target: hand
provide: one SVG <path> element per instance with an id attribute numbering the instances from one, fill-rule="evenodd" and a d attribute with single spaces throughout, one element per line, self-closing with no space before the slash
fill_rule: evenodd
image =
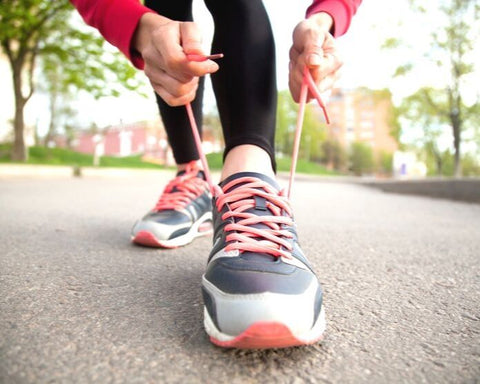
<path id="1" fill-rule="evenodd" d="M 332 87 L 338 76 L 338 71 L 342 64 L 335 44 L 335 40 L 329 32 L 332 25 L 332 19 L 327 13 L 319 13 L 299 23 L 296 27 L 293 33 L 293 44 L 290 50 L 289 82 L 289 86 L 293 99 L 298 103 L 300 96 L 300 91 L 303 79 L 303 73 L 305 65 L 309 68 L 313 78 L 320 92 L 323 92 Z M 314 96 L 309 93 L 306 100 L 309 100 Z"/>
<path id="2" fill-rule="evenodd" d="M 177 22 L 152 13 L 147 13 L 142 16 L 132 41 L 132 47 L 139 52 L 145 62 L 144 71 L 156 93 L 170 106 L 178 106 L 186 104 L 194 99 L 198 87 L 199 77 L 216 71 L 220 68 L 216 63 L 210 60 L 203 62 L 190 62 L 187 58 L 186 54 L 203 54 L 201 43 L 201 34 L 197 24 L 190 22 Z"/>

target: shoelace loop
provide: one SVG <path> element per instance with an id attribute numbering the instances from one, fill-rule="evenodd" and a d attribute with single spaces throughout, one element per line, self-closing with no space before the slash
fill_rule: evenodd
<path id="1" fill-rule="evenodd" d="M 220 212 L 224 206 L 228 204 L 229 210 L 223 214 L 222 220 L 231 219 L 231 223 L 225 226 L 227 245 L 225 251 L 237 250 L 269 254 L 273 256 L 291 258 L 292 243 L 287 240 L 293 238 L 293 234 L 283 227 L 293 226 L 292 211 L 287 198 L 281 195 L 278 191 L 265 181 L 252 177 L 241 177 L 228 183 L 223 187 L 224 193 L 216 198 L 216 207 Z M 246 211 L 256 207 L 255 195 L 265 199 L 265 208 L 272 214 L 266 215 L 257 215 Z M 260 224 L 266 228 L 253 227 Z M 237 188 L 233 188 L 239 184 L 242 184 Z"/>
<path id="2" fill-rule="evenodd" d="M 199 171 L 196 161 L 193 161 L 188 164 L 184 173 L 176 177 L 168 183 L 153 210 L 157 211 L 169 209 L 178 210 L 182 209 L 194 199 L 201 195 L 205 191 L 208 186 L 206 181 L 197 176 Z"/>

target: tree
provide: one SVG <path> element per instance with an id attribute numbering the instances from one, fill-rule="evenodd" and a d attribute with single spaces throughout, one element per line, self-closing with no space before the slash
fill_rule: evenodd
<path id="1" fill-rule="evenodd" d="M 293 100 L 289 91 L 287 90 L 283 90 L 278 93 L 277 113 L 276 122 L 275 143 L 278 152 L 289 156 L 292 152 L 296 119 L 298 111 L 298 107 Z"/>
<path id="2" fill-rule="evenodd" d="M 323 152 L 323 157 L 322 162 L 330 169 L 334 169 L 340 171 L 344 171 L 346 167 L 347 161 L 347 154 L 344 148 L 341 143 L 337 140 L 333 138 L 329 138 L 323 142 L 322 146 Z"/>
<path id="3" fill-rule="evenodd" d="M 374 159 L 373 152 L 372 148 L 368 145 L 362 142 L 357 142 L 352 143 L 350 147 L 350 161 L 352 170 L 355 175 L 360 176 L 363 174 L 368 173 L 373 171 L 374 163 Z"/>
<path id="4" fill-rule="evenodd" d="M 311 103 L 306 106 L 301 139 L 300 144 L 299 157 L 309 161 L 320 162 L 323 156 L 323 143 L 325 142 L 327 135 L 325 125 L 322 120 L 318 106 L 313 103 Z"/>
<path id="5" fill-rule="evenodd" d="M 13 160 L 25 160 L 27 155 L 24 140 L 24 117 L 23 113 L 25 105 L 34 93 L 34 71 L 36 60 L 42 49 L 41 44 L 50 31 L 54 30 L 55 22 L 60 18 L 65 17 L 70 6 L 67 0 L 52 2 L 37 0 L 24 1 L 18 0 L 0 2 L 0 22 L 2 26 L 0 30 L 0 40 L 2 48 L 8 58 L 12 72 L 15 103 L 14 128 L 14 143 L 12 156 Z"/>
<path id="6" fill-rule="evenodd" d="M 313 102 L 306 106 L 299 152 L 299 158 L 311 161 L 320 161 L 323 153 L 322 145 L 326 138 L 326 130 L 319 109 Z M 277 151 L 288 156 L 292 154 L 298 110 L 298 106 L 293 100 L 289 91 L 285 90 L 279 92 L 278 97 L 277 111 L 276 140 Z"/>
<path id="7" fill-rule="evenodd" d="M 423 64 L 427 65 L 433 71 L 440 71 L 445 74 L 443 84 L 438 84 L 440 88 L 422 88 L 413 99 L 416 104 L 420 102 L 427 113 L 432 117 L 437 117 L 444 123 L 448 124 L 452 132 L 456 178 L 461 175 L 461 152 L 462 132 L 472 125 L 472 120 L 476 118 L 480 107 L 480 102 L 477 97 L 476 102 L 466 103 L 466 89 L 475 71 L 475 60 L 473 52 L 473 44 L 480 36 L 479 19 L 480 5 L 478 0 L 443 0 L 438 3 L 425 0 L 410 0 L 414 10 L 421 12 L 425 15 L 431 14 L 438 10 L 437 25 L 432 26 L 430 34 L 430 47 L 423 58 L 422 64 L 410 62 L 406 62 L 397 68 L 396 74 L 404 76 L 411 75 L 416 68 L 425 68 Z M 399 40 L 389 38 L 385 45 L 393 49 L 399 45 Z M 407 101 L 402 108 L 407 111 L 409 106 Z M 424 26 L 430 24 L 426 21 Z M 418 108 L 415 104 L 412 108 Z"/>
<path id="8" fill-rule="evenodd" d="M 380 151 L 378 154 L 377 159 L 377 171 L 384 175 L 385 176 L 391 176 L 393 171 L 393 154 L 389 152 L 384 151 Z"/>
<path id="9" fill-rule="evenodd" d="M 36 66 L 41 62 L 43 75 L 47 83 L 56 88 L 53 92 L 64 94 L 82 89 L 92 93 L 96 97 L 107 95 L 119 95 L 121 85 L 109 86 L 110 82 L 120 84 L 130 89 L 134 89 L 139 85 L 132 79 L 135 71 L 132 67 L 118 60 L 118 55 L 112 55 L 105 49 L 106 43 L 97 33 L 81 30 L 72 19 L 73 9 L 68 0 L 58 0 L 53 2 L 46 0 L 13 0 L 11 1 L 0 1 L 0 44 L 7 57 L 11 67 L 15 100 L 13 160 L 22 161 L 26 159 L 27 155 L 24 139 L 24 107 L 35 91 L 36 81 Z"/>
<path id="10" fill-rule="evenodd" d="M 412 128 L 422 132 L 422 136 L 418 138 L 417 146 L 420 145 L 429 159 L 433 159 L 435 166 L 435 172 L 438 176 L 443 174 L 443 160 L 444 158 L 443 151 L 439 146 L 439 140 L 448 124 L 448 120 L 445 115 L 437 114 L 437 107 L 448 108 L 448 106 L 441 103 L 443 91 L 430 88 L 422 88 L 415 93 L 404 99 L 398 109 L 405 122 Z"/>

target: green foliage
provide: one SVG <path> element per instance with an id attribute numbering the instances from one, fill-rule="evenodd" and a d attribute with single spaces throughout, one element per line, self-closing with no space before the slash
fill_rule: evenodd
<path id="1" fill-rule="evenodd" d="M 384 175 L 392 175 L 393 167 L 393 154 L 388 152 L 382 151 L 378 153 L 377 164 L 377 171 Z"/>
<path id="2" fill-rule="evenodd" d="M 413 68 L 414 67 L 413 63 L 409 62 L 407 63 L 406 63 L 397 67 L 394 73 L 394 77 L 404 76 L 408 74 Z"/>
<path id="3" fill-rule="evenodd" d="M 338 175 L 339 173 L 334 171 L 330 171 L 323 166 L 317 163 L 307 161 L 303 159 L 299 159 L 297 165 L 297 172 L 306 174 L 327 175 Z M 206 155 L 209 165 L 210 169 L 215 170 L 221 170 L 223 163 L 223 153 L 212 153 L 207 155 Z M 280 172 L 289 172 L 291 164 L 291 157 L 281 157 L 277 159 L 277 170 Z"/>
<path id="4" fill-rule="evenodd" d="M 338 171 L 344 171 L 347 167 L 347 163 L 348 159 L 347 157 L 347 153 L 342 145 L 336 140 L 328 139 L 323 142 L 322 146 L 323 154 L 322 162 L 330 168 L 332 168 Z"/>
<path id="5" fill-rule="evenodd" d="M 441 168 L 443 154 L 439 152 L 435 141 L 445 129 L 450 129 L 452 133 L 452 148 L 455 154 L 455 175 L 459 176 L 461 172 L 460 164 L 462 133 L 466 130 L 478 129 L 480 103 L 478 99 L 472 106 L 465 103 L 467 87 L 472 85 L 469 78 L 478 68 L 478 61 L 472 53 L 476 42 L 480 37 L 480 24 L 479 20 L 480 4 L 479 0 L 443 0 L 439 3 L 426 0 L 409 0 L 413 11 L 431 18 L 432 13 L 437 15 L 434 24 L 425 22 L 425 32 L 431 37 L 428 47 L 417 46 L 423 40 L 407 41 L 403 40 L 400 45 L 397 38 L 387 38 L 383 47 L 394 50 L 403 46 L 411 47 L 410 52 L 420 51 L 422 56 L 416 57 L 410 56 L 401 61 L 395 72 L 397 76 L 410 76 L 417 79 L 423 75 L 416 69 L 425 68 L 443 74 L 442 80 L 435 89 L 423 87 L 403 102 L 399 117 L 404 118 L 410 129 L 412 125 L 425 129 L 425 138 L 422 142 L 426 151 L 436 159 L 438 173 L 444 173 Z"/>
<path id="6" fill-rule="evenodd" d="M 283 90 L 278 93 L 277 115 L 276 120 L 275 144 L 278 152 L 285 154 L 291 154 L 293 146 L 295 125 L 298 111 L 298 107 L 293 100 L 289 91 L 287 90 Z"/>
<path id="7" fill-rule="evenodd" d="M 317 107 L 313 104 L 308 104 L 306 107 L 302 132 L 300 143 L 299 157 L 309 161 L 313 161 L 320 162 L 323 156 L 323 150 L 322 152 L 323 142 L 326 140 L 327 134 L 325 125 L 322 121 Z"/>
<path id="8" fill-rule="evenodd" d="M 74 94 L 82 89 L 98 99 L 105 96 L 118 96 L 125 90 L 137 90 L 142 83 L 137 76 L 137 72 L 129 62 L 120 53 L 113 51 L 106 41 L 96 32 L 90 29 L 84 31 L 75 27 L 76 14 L 74 18 L 71 12 L 65 21 L 58 25 L 56 31 L 49 36 L 42 50 L 43 54 L 40 61 L 41 71 L 41 79 L 46 85 L 47 92 L 56 92 L 63 95 Z M 66 36 L 61 39 L 61 45 L 59 41 L 59 36 Z"/>
<path id="9" fill-rule="evenodd" d="M 383 49 L 392 49 L 400 47 L 402 43 L 400 39 L 396 37 L 388 37 L 383 43 L 381 47 Z"/>
<path id="10" fill-rule="evenodd" d="M 34 146 L 29 148 L 29 155 L 28 164 L 75 166 L 93 166 L 93 156 L 89 154 L 85 154 L 62 148 L 49 148 Z M 158 169 L 163 167 L 156 164 L 144 162 L 139 155 L 124 157 L 117 157 L 105 156 L 101 157 L 100 164 L 101 167 L 143 168 L 147 168 Z M 7 163 L 11 162 L 9 155 L 11 148 L 11 144 L 2 144 L 0 147 L 0 163 Z"/>
<path id="11" fill-rule="evenodd" d="M 143 161 L 141 155 L 135 155 L 133 156 L 120 157 L 104 156 L 100 157 L 100 167 L 130 168 L 145 168 L 154 169 L 165 168 L 157 164 L 152 163 Z"/>
<path id="12" fill-rule="evenodd" d="M 362 142 L 353 142 L 350 148 L 349 161 L 350 159 L 350 167 L 353 173 L 358 176 L 372 172 L 374 168 L 374 157 L 372 148 L 368 145 Z"/>
<path id="13" fill-rule="evenodd" d="M 214 170 L 221 170 L 223 166 L 223 153 L 211 153 L 206 155 L 207 161 L 209 165 L 210 168 Z"/>
<path id="14" fill-rule="evenodd" d="M 313 104 L 308 104 L 306 107 L 300 142 L 299 157 L 311 161 L 320 161 L 323 155 L 322 150 L 322 145 L 326 138 L 326 129 L 319 112 L 319 109 Z M 289 91 L 281 91 L 278 95 L 277 117 L 276 136 L 275 135 L 277 152 L 286 155 L 292 155 L 298 110 L 298 106 L 293 100 Z"/>
<path id="15" fill-rule="evenodd" d="M 308 174 L 323 175 L 339 175 L 339 172 L 329 170 L 322 165 L 318 163 L 309 161 L 304 159 L 298 159 L 296 171 L 298 173 Z M 290 172 L 291 162 L 291 157 L 283 157 L 281 158 L 277 158 L 277 170 L 280 172 Z"/>
<path id="16" fill-rule="evenodd" d="M 16 105 L 14 122 L 15 144 L 13 151 L 14 157 L 19 160 L 25 159 L 23 108 L 33 94 L 38 80 L 44 84 L 43 89 L 46 93 L 64 96 L 84 90 L 96 97 L 109 96 L 118 96 L 122 90 L 138 88 L 139 82 L 134 76 L 135 71 L 120 54 L 112 52 L 98 33 L 86 29 L 68 0 L 49 1 L 45 0 L 13 0 L 11 1 L 0 1 L 0 47 L 7 57 L 12 70 L 14 93 Z M 51 108 L 51 112 L 60 110 L 57 108 Z M 40 70 L 35 69 L 40 65 Z"/>
<path id="17" fill-rule="evenodd" d="M 468 154 L 463 157 L 462 162 L 462 167 L 463 175 L 469 177 L 479 177 L 480 175 L 480 159 L 471 154 Z"/>

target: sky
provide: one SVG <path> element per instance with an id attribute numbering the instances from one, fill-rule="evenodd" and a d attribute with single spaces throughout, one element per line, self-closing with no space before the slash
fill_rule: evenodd
<path id="1" fill-rule="evenodd" d="M 344 61 L 337 87 L 352 88 L 363 86 L 374 89 L 388 88 L 392 91 L 395 103 L 416 90 L 419 85 L 438 84 L 444 74 L 438 71 L 424 70 L 419 65 L 416 72 L 420 75 L 406 78 L 393 78 L 392 75 L 398 64 L 410 58 L 421 57 L 421 47 L 429 43 L 427 34 L 422 34 L 418 26 L 426 21 L 408 11 L 408 1 L 364 0 L 355 17 L 347 34 L 337 39 L 337 44 Z M 78 122 L 83 126 L 88 126 L 92 121 L 101 127 L 114 124 L 156 119 L 158 114 L 153 95 L 146 84 L 146 93 L 153 96 L 147 99 L 132 92 L 127 92 L 120 98 L 106 98 L 95 100 L 85 94 L 79 94 L 74 106 L 78 111 Z M 277 81 L 279 90 L 288 89 L 288 52 L 291 45 L 291 35 L 296 24 L 303 19 L 306 9 L 312 0 L 263 0 L 270 18 L 276 42 L 277 70 Z M 0 131 L 5 124 L 5 120 L 13 113 L 13 97 L 8 90 L 12 88 L 7 63 L 0 60 L 0 82 L 3 86 L 0 95 Z M 28 103 L 26 111 L 26 120 L 28 124 L 38 124 L 44 131 L 48 125 L 48 104 L 45 98 L 37 95 Z M 213 32 L 213 23 L 210 15 L 201 0 L 194 0 L 194 15 L 203 32 L 205 48 L 209 52 L 208 48 Z M 406 40 L 416 39 L 417 51 L 406 49 L 395 54 L 380 49 L 386 38 L 398 36 Z M 215 108 L 214 96 L 208 80 L 204 107 L 208 110 Z M 431 14 L 428 23 L 435 23 L 435 15 Z M 402 24 L 401 20 L 408 20 L 408 25 Z M 479 88 L 472 87 L 473 94 Z"/>

